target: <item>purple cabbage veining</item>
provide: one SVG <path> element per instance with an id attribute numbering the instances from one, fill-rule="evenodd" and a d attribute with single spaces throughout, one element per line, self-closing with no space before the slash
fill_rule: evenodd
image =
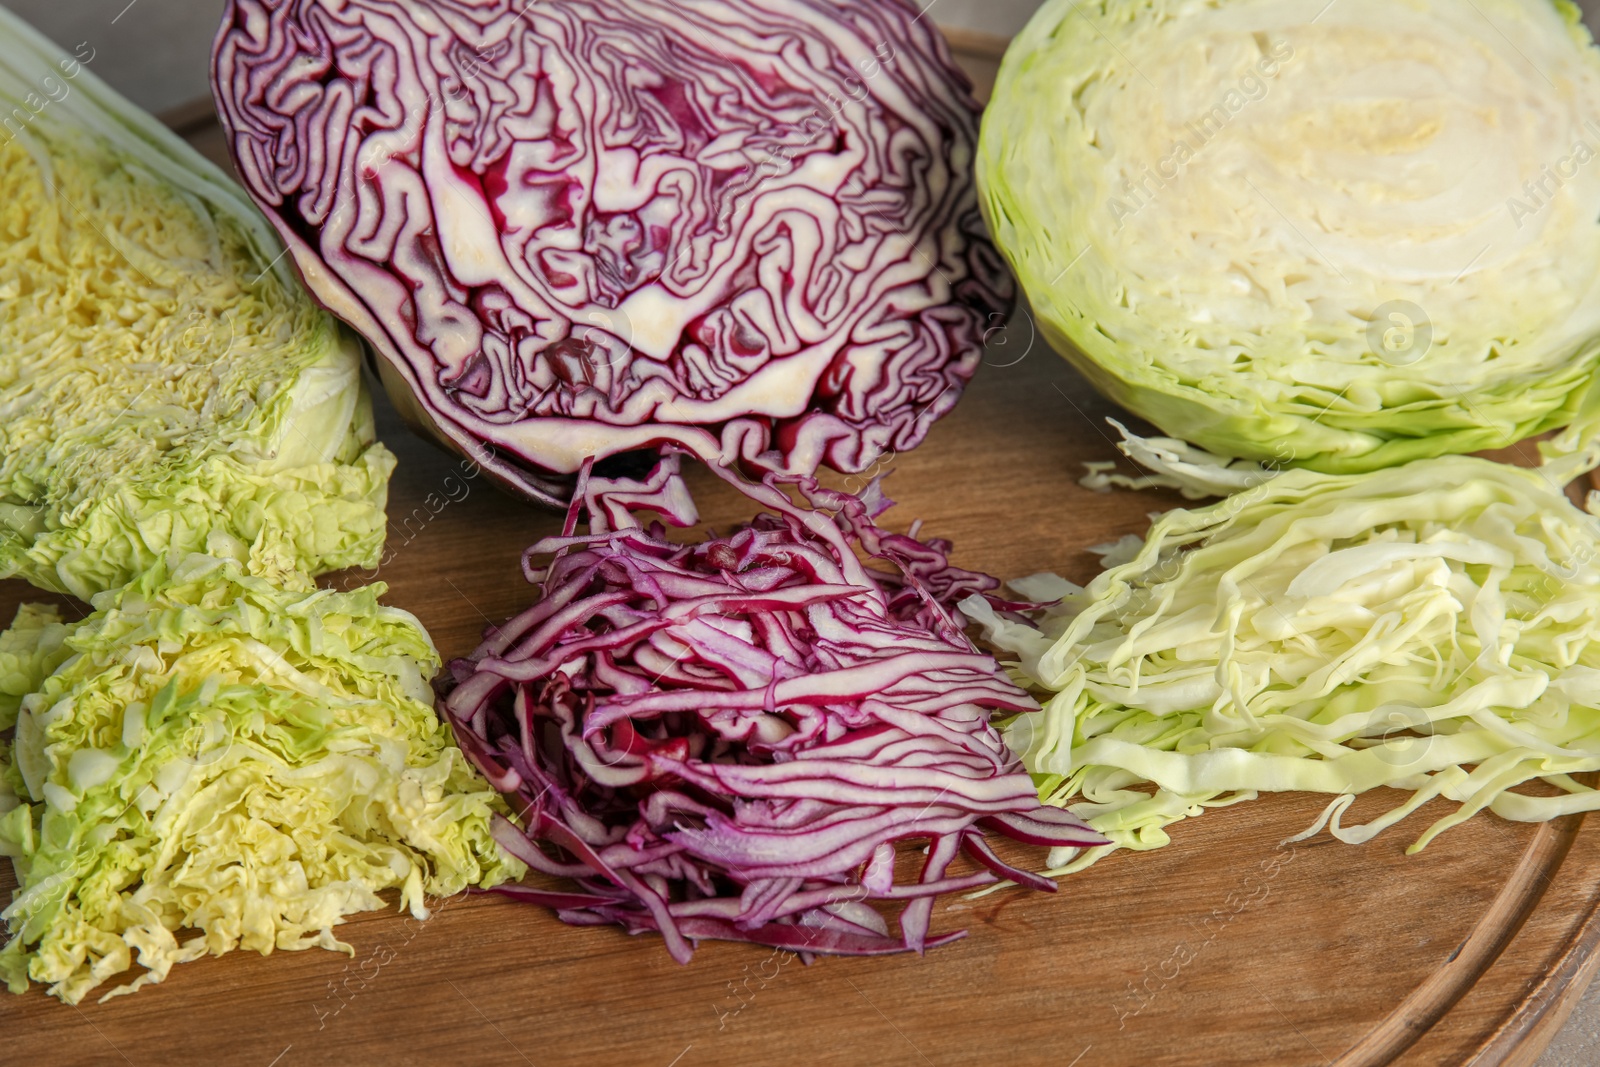
<path id="1" fill-rule="evenodd" d="M 1004 877 L 1049 892 L 1055 883 L 1004 863 L 985 839 L 990 831 L 1037 845 L 1091 846 L 1105 842 L 1068 811 L 1040 806 L 1035 787 L 990 722 L 991 715 L 1036 712 L 1037 704 L 970 642 L 950 604 L 998 583 L 948 563 L 948 543 L 884 531 L 871 514 L 888 505 L 873 485 L 865 500 L 790 478 L 812 506 L 792 504 L 774 475 L 761 484 L 739 484 L 768 511 L 730 533 L 685 546 L 667 541 L 659 525 L 641 529 L 628 507 L 650 507 L 682 522 L 687 501 L 673 494 L 675 456 L 643 486 L 592 477 L 584 485 L 591 530 L 575 536 L 576 504 L 563 534 L 532 546 L 525 567 L 540 593 L 532 608 L 490 632 L 470 659 L 455 662 L 442 704 L 467 755 L 509 799 L 522 826 L 499 820 L 496 839 L 536 871 L 575 881 L 576 889 L 502 887 L 501 893 L 553 907 L 564 921 L 658 932 L 679 961 L 700 938 L 741 940 L 808 953 L 869 954 L 924 949 L 962 935 L 928 936 L 934 896 L 989 885 Z M 896 843 L 908 840 L 928 845 L 915 880 L 896 879 Z M 899 904 L 897 935 L 873 901 Z M 965 873 L 950 872 L 960 852 L 973 861 Z"/>
<path id="2" fill-rule="evenodd" d="M 480 460 L 499 481 L 548 504 L 565 502 L 582 463 L 623 453 L 677 448 L 719 465 L 810 474 L 823 465 L 854 472 L 916 444 L 955 401 L 1012 300 L 1012 284 L 982 229 L 971 172 L 978 108 L 936 28 L 902 0 L 230 0 L 214 49 L 213 84 L 220 116 L 244 185 L 282 233 L 311 292 L 374 345 L 387 384 L 413 422 Z"/>

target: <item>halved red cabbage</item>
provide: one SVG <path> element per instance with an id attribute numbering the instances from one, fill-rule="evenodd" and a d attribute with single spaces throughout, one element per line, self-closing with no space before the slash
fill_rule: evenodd
<path id="1" fill-rule="evenodd" d="M 279 230 L 314 295 L 374 344 L 391 393 L 414 424 L 480 460 L 498 480 L 540 501 L 564 502 L 583 461 L 672 444 L 714 463 L 810 473 L 823 464 L 853 472 L 915 445 L 956 400 L 980 357 L 981 336 L 1009 310 L 1013 285 L 984 233 L 971 176 L 978 108 L 936 29 L 906 0 L 230 0 L 215 46 L 212 84 L 242 181 Z"/>
<path id="2" fill-rule="evenodd" d="M 722 473 L 770 511 L 727 534 L 685 546 L 668 542 L 659 523 L 642 530 L 619 500 L 619 482 L 593 478 L 587 485 L 592 530 L 575 536 L 576 504 L 564 534 L 532 546 L 524 567 L 541 592 L 534 606 L 490 633 L 470 659 L 454 663 L 443 706 L 467 755 L 520 812 L 522 828 L 500 819 L 496 840 L 536 871 L 577 880 L 575 892 L 507 886 L 506 895 L 549 905 L 572 924 L 620 924 L 631 932 L 658 931 L 675 958 L 686 961 L 699 938 L 742 940 L 809 953 L 867 954 L 922 949 L 960 936 L 927 937 L 934 895 L 991 884 L 1001 877 L 1052 892 L 1055 883 L 1002 862 L 984 840 L 990 830 L 1038 845 L 1092 846 L 1105 840 L 1064 809 L 1040 807 L 1034 784 L 989 722 L 992 713 L 1036 712 L 1038 705 L 968 640 L 950 604 L 999 583 L 948 564 L 948 542 L 884 532 L 868 513 L 889 505 L 873 485 L 869 504 L 801 477 L 749 484 Z M 895 884 L 895 841 L 929 842 L 919 881 Z M 630 502 L 681 517 L 683 500 L 655 498 L 636 483 Z M 904 902 L 894 937 L 870 900 Z M 978 864 L 972 873 L 951 875 L 948 867 L 962 850 Z M 796 506 L 778 487 L 794 483 L 813 507 Z M 655 489 L 672 484 L 674 457 L 656 472 Z M 863 565 L 858 549 L 891 571 Z"/>

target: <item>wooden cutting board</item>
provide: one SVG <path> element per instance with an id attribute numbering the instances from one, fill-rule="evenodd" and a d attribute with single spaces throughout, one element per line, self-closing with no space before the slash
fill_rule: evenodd
<path id="1" fill-rule="evenodd" d="M 317 950 L 264 957 L 240 954 L 180 966 L 165 983 L 103 1005 L 63 1006 L 40 991 L 0 999 L 0 1064 L 191 1063 L 269 1067 L 327 1064 L 650 1064 L 666 1067 L 763 1064 L 874 1065 L 1052 1064 L 1061 1067 L 1132 1065 L 1522 1065 L 1534 1062 L 1600 963 L 1600 837 L 1574 817 L 1535 827 L 1479 816 L 1410 858 L 1403 848 L 1449 806 L 1438 801 L 1364 847 L 1320 837 L 1288 847 L 1278 843 L 1311 824 L 1324 798 L 1280 794 L 1176 824 L 1171 847 L 1148 854 L 1117 853 L 1048 895 L 1011 889 L 975 900 L 945 899 L 935 909 L 934 930 L 968 929 L 968 938 L 923 957 L 799 961 L 749 946 L 704 943 L 689 966 L 675 965 L 655 938 L 564 926 L 543 910 L 483 896 L 442 901 L 426 923 L 388 912 L 359 916 L 342 929 L 354 957 Z M 1013 576 L 1051 568 L 1083 581 L 1097 569 L 1085 546 L 1145 530 L 1147 513 L 1179 502 L 1158 494 L 1095 494 L 1076 485 L 1083 460 L 1114 457 L 1103 417 L 1116 413 L 1036 337 L 1022 314 L 995 339 L 968 396 L 916 452 L 892 460 L 893 526 L 924 518 L 927 532 L 956 540 L 955 562 Z M 531 597 L 517 570 L 523 546 L 557 529 L 558 518 L 506 498 L 406 431 L 381 399 L 381 435 L 402 461 L 391 490 L 389 556 L 376 577 L 390 584 L 389 601 L 417 613 L 447 657 L 469 652 L 483 627 L 522 608 Z M 708 523 L 722 527 L 750 516 L 747 502 L 701 471 L 691 482 Z M 985 86 L 999 51 L 994 41 L 963 34 L 955 40 Z M 222 143 L 203 108 L 181 125 L 215 159 Z M 0 617 L 26 599 L 48 599 L 15 582 L 0 583 Z M 1039 852 L 1013 846 L 1007 859 L 1037 862 Z M 0 863 L 0 898 L 15 883 Z M 331 582 L 348 586 L 369 577 L 346 573 Z"/>

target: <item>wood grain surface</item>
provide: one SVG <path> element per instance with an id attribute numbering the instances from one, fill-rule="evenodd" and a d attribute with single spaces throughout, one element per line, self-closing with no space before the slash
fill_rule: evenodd
<path id="1" fill-rule="evenodd" d="M 484 896 L 442 900 L 423 923 L 389 912 L 357 916 L 341 931 L 356 953 L 237 954 L 178 967 L 165 983 L 108 1003 L 65 1007 L 39 991 L 0 999 L 0 1064 L 196 1064 L 278 1067 L 324 1064 L 643 1064 L 682 1067 L 722 1064 L 957 1065 L 987 1063 L 1098 1067 L 1118 1065 L 1532 1064 L 1600 962 L 1600 838 L 1577 817 L 1535 827 L 1479 816 L 1408 858 L 1404 846 L 1449 806 L 1437 801 L 1363 847 L 1326 838 L 1280 845 L 1313 821 L 1325 798 L 1278 794 L 1176 824 L 1168 849 L 1114 855 L 1047 895 L 1012 889 L 976 899 L 946 898 L 935 907 L 934 931 L 967 928 L 968 938 L 922 957 L 798 960 L 747 946 L 704 943 L 689 966 L 675 965 L 655 938 L 564 926 L 543 910 Z M 1076 485 L 1082 460 L 1114 456 L 1103 418 L 1114 413 L 1018 316 L 998 334 L 967 397 L 916 452 L 890 459 L 891 526 L 922 518 L 927 532 L 956 540 L 955 562 L 1013 576 L 1050 568 L 1082 581 L 1097 568 L 1086 546 L 1145 530 L 1148 512 L 1180 503 L 1164 494 L 1095 494 Z M 391 493 L 389 551 L 377 573 L 331 575 L 330 584 L 387 581 L 389 601 L 417 613 L 447 657 L 469 652 L 483 628 L 529 602 L 517 565 L 524 545 L 557 529 L 558 518 L 502 496 L 453 458 L 409 435 L 380 398 L 380 433 L 401 460 Z M 709 526 L 748 519 L 748 503 L 701 470 L 690 481 Z M 50 599 L 13 582 L 0 583 L 0 617 L 26 599 Z M 203 123 L 186 132 L 213 154 L 221 143 Z M 1393 795 L 1359 800 L 1348 821 L 1393 801 Z M 1001 844 L 1010 861 L 1037 861 L 1039 851 Z M 15 883 L 0 870 L 0 898 Z"/>

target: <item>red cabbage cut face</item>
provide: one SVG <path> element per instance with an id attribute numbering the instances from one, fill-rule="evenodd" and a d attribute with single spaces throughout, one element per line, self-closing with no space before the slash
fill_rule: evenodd
<path id="1" fill-rule="evenodd" d="M 982 335 L 1009 309 L 1011 284 L 982 231 L 971 175 L 977 108 L 936 30 L 900 0 L 281 0 L 231 0 L 216 42 L 213 77 L 218 106 L 244 184 L 284 235 L 312 292 L 365 335 L 412 394 L 412 414 L 522 492 L 554 503 L 584 460 L 676 443 L 707 461 L 795 471 L 858 470 L 921 441 L 931 423 L 953 405 L 979 358 Z"/>

